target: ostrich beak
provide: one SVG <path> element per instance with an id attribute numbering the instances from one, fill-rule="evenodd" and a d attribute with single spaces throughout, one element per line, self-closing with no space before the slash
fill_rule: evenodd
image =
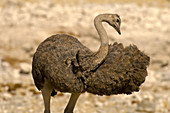
<path id="1" fill-rule="evenodd" d="M 115 29 L 119 34 L 120 35 L 121 35 L 120 26 L 118 24 L 116 27 L 115 25 Z"/>
<path id="2" fill-rule="evenodd" d="M 121 34 L 120 28 L 116 29 L 116 30 L 119 34 L 120 36 Z"/>
<path id="3" fill-rule="evenodd" d="M 121 35 L 120 26 L 120 24 L 114 23 L 111 24 L 109 23 L 119 34 L 120 35 Z"/>

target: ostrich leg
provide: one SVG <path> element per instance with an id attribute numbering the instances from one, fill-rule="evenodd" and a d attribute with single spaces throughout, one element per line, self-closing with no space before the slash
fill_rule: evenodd
<path id="1" fill-rule="evenodd" d="M 64 113 L 73 113 L 74 108 L 79 96 L 80 96 L 81 93 L 72 93 L 72 94 L 68 103 L 64 111 Z"/>
<path id="2" fill-rule="evenodd" d="M 50 102 L 52 90 L 52 88 L 47 82 L 46 80 L 43 88 L 44 89 L 41 89 L 44 102 L 44 106 L 45 108 L 44 113 L 50 113 Z"/>

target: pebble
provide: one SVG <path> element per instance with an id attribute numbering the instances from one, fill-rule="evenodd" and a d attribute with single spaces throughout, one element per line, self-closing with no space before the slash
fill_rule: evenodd
<path id="1" fill-rule="evenodd" d="M 20 73 L 23 74 L 29 74 L 31 71 L 31 65 L 27 63 L 21 63 L 20 66 Z"/>
<path id="2" fill-rule="evenodd" d="M 1 65 L 2 69 L 7 70 L 10 68 L 10 64 L 9 63 L 5 61 L 1 61 Z"/>
<path id="3" fill-rule="evenodd" d="M 139 104 L 137 107 L 137 111 L 144 112 L 151 112 L 151 113 L 155 111 L 155 106 L 154 102 L 153 102 L 148 98 L 144 98 Z"/>
<path id="4" fill-rule="evenodd" d="M 159 73 L 161 74 L 161 81 L 168 82 L 170 82 L 170 70 L 167 71 Z"/>
<path id="5" fill-rule="evenodd" d="M 2 95 L 2 98 L 5 100 L 11 99 L 12 97 L 12 95 L 10 93 L 6 92 L 5 91 Z"/>
<path id="6" fill-rule="evenodd" d="M 23 45 L 22 48 L 26 53 L 29 53 L 34 50 L 34 47 L 31 45 L 33 44 L 27 43 Z"/>
<path id="7" fill-rule="evenodd" d="M 14 69 L 13 71 L 13 75 L 15 78 L 19 78 L 20 76 L 20 70 L 18 69 Z"/>

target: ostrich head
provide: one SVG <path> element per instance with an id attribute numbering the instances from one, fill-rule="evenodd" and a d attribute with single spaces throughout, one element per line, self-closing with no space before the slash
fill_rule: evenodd
<path id="1" fill-rule="evenodd" d="M 109 16 L 106 17 L 109 17 L 105 20 L 104 21 L 106 22 L 114 28 L 115 28 L 116 31 L 120 34 L 121 34 L 120 30 L 121 20 L 119 16 L 120 15 L 114 14 L 105 14 Z"/>

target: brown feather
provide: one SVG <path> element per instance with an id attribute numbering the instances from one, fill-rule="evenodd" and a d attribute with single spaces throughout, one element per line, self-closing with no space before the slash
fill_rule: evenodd
<path id="1" fill-rule="evenodd" d="M 46 39 L 45 41 L 40 44 L 34 56 L 32 66 L 32 72 L 35 83 L 38 89 L 42 89 L 44 82 L 44 78 L 47 78 L 55 89 L 62 92 L 68 92 L 72 93 L 81 92 L 81 93 L 86 91 L 94 94 L 103 95 L 119 94 L 124 93 L 129 94 L 134 91 L 138 91 L 140 86 L 144 81 L 147 74 L 147 67 L 149 64 L 149 57 L 142 52 L 134 45 L 129 46 L 124 48 L 122 44 L 114 43 L 113 45 L 109 45 L 109 52 L 105 60 L 94 70 L 90 70 L 87 64 L 90 64 L 86 57 L 79 57 L 82 56 L 86 56 L 90 58 L 90 55 L 94 55 L 88 48 L 84 46 L 75 38 L 71 36 L 65 35 L 59 35 L 55 35 Z M 85 69 L 82 64 L 86 64 Z"/>

